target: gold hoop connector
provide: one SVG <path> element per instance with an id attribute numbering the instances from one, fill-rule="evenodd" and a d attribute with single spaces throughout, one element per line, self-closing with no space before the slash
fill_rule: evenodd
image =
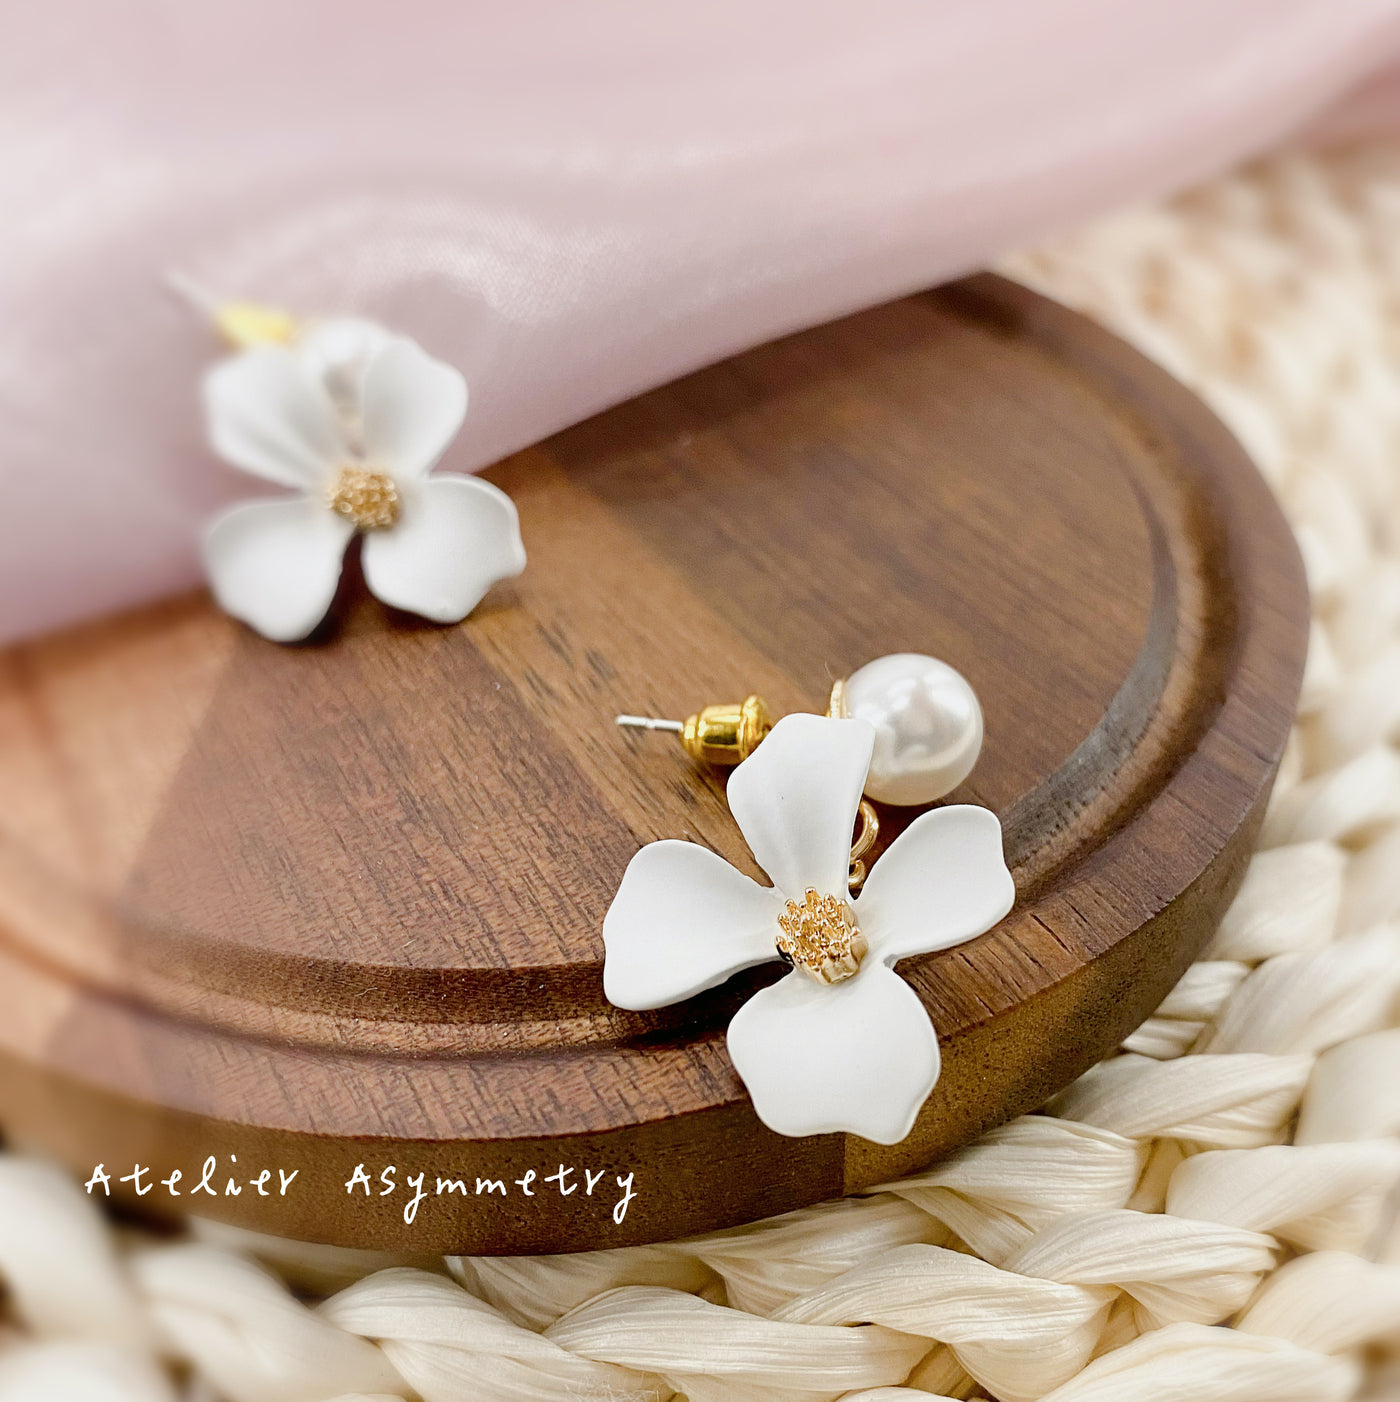
<path id="1" fill-rule="evenodd" d="M 861 799 L 858 811 L 860 828 L 850 852 L 850 871 L 848 879 L 848 888 L 853 893 L 859 890 L 867 875 L 867 866 L 863 859 L 875 845 L 879 832 L 879 818 L 873 806 L 867 799 Z"/>

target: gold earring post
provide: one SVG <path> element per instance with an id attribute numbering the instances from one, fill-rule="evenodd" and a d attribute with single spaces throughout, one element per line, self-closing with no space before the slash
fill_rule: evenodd
<path id="1" fill-rule="evenodd" d="M 683 721 L 620 714 L 616 719 L 618 726 L 676 733 L 685 752 L 696 762 L 725 766 L 737 765 L 750 756 L 770 731 L 774 722 L 766 702 L 759 695 L 751 695 L 742 702 L 709 705 Z"/>
<path id="2" fill-rule="evenodd" d="M 243 350 L 262 345 L 285 345 L 295 340 L 301 329 L 299 320 L 281 309 L 260 304 L 221 298 L 179 270 L 170 270 L 164 279 L 169 288 L 208 320 L 229 347 L 236 350 Z"/>

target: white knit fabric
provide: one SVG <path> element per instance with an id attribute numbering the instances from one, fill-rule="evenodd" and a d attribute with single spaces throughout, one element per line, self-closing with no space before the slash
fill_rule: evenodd
<path id="1" fill-rule="evenodd" d="M 891 1402 L 980 1397 L 1029 1402 L 1325 1402 L 1400 1396 L 1384 1379 L 1386 1343 L 1400 1338 L 1400 727 L 1400 146 L 1380 145 L 1321 158 L 1288 157 L 1214 183 L 1168 205 L 1113 219 L 1010 263 L 1008 270 L 1116 328 L 1203 395 L 1241 437 L 1280 496 L 1302 543 L 1316 609 L 1303 706 L 1266 824 L 1263 848 L 1211 948 L 1118 1057 L 1096 1067 L 1048 1106 L 887 1190 L 688 1242 L 570 1257 L 450 1260 L 428 1270 L 205 1227 L 175 1245 L 118 1232 L 68 1178 L 38 1161 L 0 1155 L 0 1276 L 7 1289 L 8 1321 L 0 1326 L 0 1402 L 374 1402 L 415 1396 L 429 1402 L 638 1402 L 680 1394 L 694 1402 Z"/>

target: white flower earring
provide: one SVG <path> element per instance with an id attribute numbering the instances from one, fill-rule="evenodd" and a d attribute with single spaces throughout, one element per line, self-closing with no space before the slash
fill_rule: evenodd
<path id="1" fill-rule="evenodd" d="M 337 589 L 346 548 L 357 533 L 363 535 L 362 566 L 367 587 L 382 602 L 440 623 L 456 623 L 468 615 L 494 583 L 520 575 L 526 563 L 515 506 L 504 492 L 477 477 L 431 471 L 461 425 L 467 406 L 467 383 L 456 369 L 432 358 L 413 341 L 364 319 L 334 318 L 299 324 L 278 311 L 242 304 L 217 304 L 183 280 L 175 284 L 211 315 L 237 351 L 206 373 L 203 391 L 209 441 L 222 459 L 295 494 L 240 503 L 215 516 L 206 530 L 202 549 L 211 587 L 220 606 L 271 640 L 287 642 L 305 638 L 326 615 Z"/>
<path id="2" fill-rule="evenodd" d="M 900 803 L 927 803 L 951 790 L 970 770 L 980 748 L 982 721 L 975 694 L 957 672 L 934 659 L 902 654 L 875 662 L 834 687 L 828 716 L 793 714 L 773 724 L 760 697 L 732 706 L 707 708 L 683 724 L 619 716 L 619 722 L 676 729 L 693 758 L 739 764 L 728 783 L 729 807 L 757 863 L 774 884 L 762 887 L 705 847 L 676 839 L 650 843 L 633 857 L 604 920 L 604 992 L 619 1007 L 643 1011 L 687 999 L 748 967 L 781 958 L 793 971 L 743 1004 L 728 1028 L 728 1051 L 763 1123 L 789 1136 L 846 1131 L 886 1145 L 904 1139 L 939 1075 L 938 1040 L 926 1009 L 892 967 L 901 958 L 948 948 L 987 932 L 1011 909 L 1016 891 L 1003 856 L 1000 823 L 989 810 L 965 804 L 935 809 L 916 818 L 866 874 L 862 856 L 873 840 L 874 812 L 862 794 Z M 852 846 L 858 815 L 863 833 Z"/>

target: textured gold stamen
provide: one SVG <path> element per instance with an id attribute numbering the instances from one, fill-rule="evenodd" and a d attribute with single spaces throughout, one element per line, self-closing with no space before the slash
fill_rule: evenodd
<path id="1" fill-rule="evenodd" d="M 780 933 L 776 941 L 779 955 L 821 983 L 832 984 L 841 982 L 857 973 L 862 959 L 868 951 L 868 942 L 857 927 L 854 912 L 848 903 L 833 895 L 822 895 L 810 887 L 801 902 L 789 900 L 779 918 Z"/>
<path id="2" fill-rule="evenodd" d="M 399 494 L 394 480 L 388 474 L 372 468 L 354 465 L 342 466 L 326 490 L 326 501 L 332 510 L 350 519 L 361 531 L 391 527 L 398 519 L 401 506 Z"/>

